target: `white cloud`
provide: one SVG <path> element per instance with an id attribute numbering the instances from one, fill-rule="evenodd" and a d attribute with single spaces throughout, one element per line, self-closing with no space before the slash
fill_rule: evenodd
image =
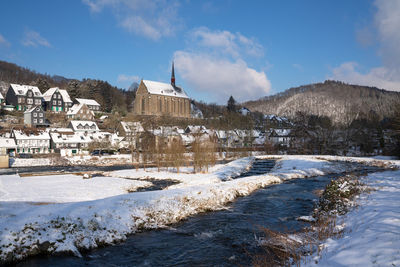
<path id="1" fill-rule="evenodd" d="M 130 87 L 130 85 L 134 82 L 138 82 L 140 78 L 136 75 L 131 75 L 120 74 L 117 78 L 117 82 L 121 87 L 126 88 L 126 89 Z"/>
<path id="2" fill-rule="evenodd" d="M 219 103 L 225 103 L 231 94 L 238 101 L 242 101 L 259 98 L 266 95 L 269 92 L 271 85 L 266 75 L 263 71 L 257 71 L 251 68 L 241 59 L 234 61 L 227 59 L 219 59 L 209 55 L 201 53 L 194 53 L 182 51 L 177 51 L 174 55 L 175 66 L 180 75 L 186 82 L 188 86 L 196 90 L 208 93 Z"/>
<path id="3" fill-rule="evenodd" d="M 35 47 L 40 46 L 51 47 L 51 44 L 43 37 L 37 32 L 30 30 L 25 32 L 25 35 L 23 40 L 22 43 L 25 46 L 31 46 Z"/>
<path id="4" fill-rule="evenodd" d="M 4 36 L 0 34 L 0 46 L 10 46 L 10 43 L 3 37 Z"/>
<path id="5" fill-rule="evenodd" d="M 400 91 L 400 15 L 400 1 L 396 0 L 376 0 L 375 5 L 377 9 L 374 20 L 377 33 L 376 39 L 379 43 L 379 54 L 382 58 L 382 66 L 376 67 L 364 72 L 359 71 L 360 66 L 355 62 L 347 62 L 334 69 L 330 79 L 341 80 L 346 82 L 364 85 L 374 86 L 385 89 L 391 90 Z M 364 29 L 364 35 L 368 35 L 373 32 Z M 367 40 L 370 42 L 371 36 L 367 36 Z"/>
<path id="6" fill-rule="evenodd" d="M 175 32 L 180 26 L 180 22 L 178 18 L 177 11 L 179 6 L 177 1 L 155 0 L 82 0 L 84 4 L 88 5 L 92 13 L 100 13 L 105 8 L 111 8 L 118 22 L 118 25 L 129 32 L 151 39 L 156 40 L 166 36 L 173 36 Z"/>
<path id="7" fill-rule="evenodd" d="M 194 30 L 190 33 L 191 42 L 203 47 L 214 49 L 218 49 L 218 53 L 219 52 L 225 53 L 233 57 L 238 58 L 244 54 L 252 56 L 261 57 L 264 55 L 263 47 L 254 39 L 248 38 L 243 35 L 239 33 L 232 33 L 228 31 L 212 31 L 206 27 L 202 27 Z"/>
<path id="8" fill-rule="evenodd" d="M 214 100 L 219 103 L 225 103 L 231 94 L 238 101 L 242 102 L 246 100 L 255 99 L 265 96 L 269 92 L 271 85 L 264 71 L 259 71 L 249 66 L 245 59 L 250 56 L 259 58 L 264 55 L 263 48 L 257 41 L 252 38 L 248 38 L 239 33 L 232 33 L 228 31 L 213 31 L 205 27 L 194 29 L 189 35 L 187 41 L 188 47 L 184 50 L 174 52 L 174 60 L 177 71 L 188 87 L 199 92 L 206 93 Z"/>
<path id="9" fill-rule="evenodd" d="M 375 22 L 378 32 L 379 36 L 378 37 L 381 44 L 380 52 L 386 66 L 400 68 L 400 5 L 400 1 L 396 0 L 376 0 L 375 5 L 377 6 L 378 10 L 375 16 Z"/>
<path id="10" fill-rule="evenodd" d="M 362 73 L 359 69 L 359 65 L 355 62 L 345 62 L 338 67 L 333 69 L 333 76 L 329 79 L 340 80 L 353 84 L 368 86 L 374 86 L 380 88 L 389 90 L 400 91 L 400 75 L 399 71 L 394 69 L 390 70 L 385 67 L 378 67 L 370 69 L 367 73 Z"/>
<path id="11" fill-rule="evenodd" d="M 117 79 L 118 82 L 134 82 L 139 80 L 139 76 L 133 75 L 131 76 L 123 74 L 120 74 Z"/>
<path id="12" fill-rule="evenodd" d="M 304 69 L 302 65 L 300 64 L 294 63 L 293 62 L 292 67 L 299 71 L 303 71 Z"/>

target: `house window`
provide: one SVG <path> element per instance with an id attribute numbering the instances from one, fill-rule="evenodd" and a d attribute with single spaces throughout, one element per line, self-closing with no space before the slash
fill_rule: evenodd
<path id="1" fill-rule="evenodd" d="M 59 99 L 58 104 L 59 105 L 60 105 L 61 107 L 62 103 Z"/>
<path id="2" fill-rule="evenodd" d="M 39 123 L 43 123 L 43 119 L 41 119 L 40 118 Z"/>
<path id="3" fill-rule="evenodd" d="M 33 104 L 33 99 L 29 98 L 27 100 L 27 104 Z"/>
<path id="4" fill-rule="evenodd" d="M 37 117 L 37 113 L 33 113 L 33 117 Z"/>
<path id="5" fill-rule="evenodd" d="M 43 117 L 43 113 L 39 113 L 39 117 Z"/>
<path id="6" fill-rule="evenodd" d="M 40 111 L 40 108 L 36 108 L 36 111 Z"/>
<path id="7" fill-rule="evenodd" d="M 57 103 L 57 101 L 55 100 L 53 100 L 53 105 L 56 105 Z"/>
<path id="8" fill-rule="evenodd" d="M 28 97 L 32 97 L 32 92 L 30 90 L 28 93 Z"/>
<path id="9" fill-rule="evenodd" d="M 36 105 L 40 105 L 41 104 L 41 100 L 39 99 L 35 99 L 35 103 Z"/>
<path id="10" fill-rule="evenodd" d="M 33 123 L 37 123 L 37 119 L 35 119 L 34 118 Z"/>

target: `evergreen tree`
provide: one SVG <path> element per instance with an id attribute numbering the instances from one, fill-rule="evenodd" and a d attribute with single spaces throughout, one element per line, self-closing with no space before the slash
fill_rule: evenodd
<path id="1" fill-rule="evenodd" d="M 237 108 L 236 106 L 236 102 L 234 98 L 232 97 L 234 96 L 230 96 L 230 97 L 227 103 L 227 108 L 228 112 L 236 112 Z"/>

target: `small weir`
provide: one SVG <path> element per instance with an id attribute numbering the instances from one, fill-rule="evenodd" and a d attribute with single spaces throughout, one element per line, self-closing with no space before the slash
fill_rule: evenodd
<path id="1" fill-rule="evenodd" d="M 271 170 L 275 165 L 276 160 L 268 159 L 255 159 L 250 169 L 246 172 L 235 178 L 240 178 L 250 176 L 259 175 L 267 173 L 271 171 Z"/>

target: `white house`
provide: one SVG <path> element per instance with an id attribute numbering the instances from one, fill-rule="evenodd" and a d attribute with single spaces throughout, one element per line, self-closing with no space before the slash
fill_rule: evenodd
<path id="1" fill-rule="evenodd" d="M 100 109 L 100 105 L 96 100 L 92 99 L 90 99 L 76 98 L 75 101 L 76 104 L 85 104 L 87 107 L 95 112 L 97 112 L 101 111 Z"/>
<path id="2" fill-rule="evenodd" d="M 68 110 L 67 114 L 67 118 L 71 119 L 75 119 L 75 120 L 79 119 L 84 120 L 93 120 L 95 115 L 93 111 L 85 104 L 75 104 Z"/>
<path id="3" fill-rule="evenodd" d="M 12 130 L 12 136 L 15 140 L 17 148 L 17 153 L 30 153 L 34 154 L 39 153 L 41 154 L 50 152 L 50 136 L 48 132 L 42 131 L 36 131 L 24 132 L 20 130 Z"/>
<path id="4" fill-rule="evenodd" d="M 284 146 L 289 147 L 291 141 L 293 137 L 291 134 L 291 129 L 272 129 L 268 136 L 268 140 L 275 144 L 283 145 Z"/>
<path id="5" fill-rule="evenodd" d="M 9 152 L 14 152 L 17 147 L 14 139 L 12 138 L 10 138 L 0 137 L 0 155 L 5 155 L 11 153 Z"/>

